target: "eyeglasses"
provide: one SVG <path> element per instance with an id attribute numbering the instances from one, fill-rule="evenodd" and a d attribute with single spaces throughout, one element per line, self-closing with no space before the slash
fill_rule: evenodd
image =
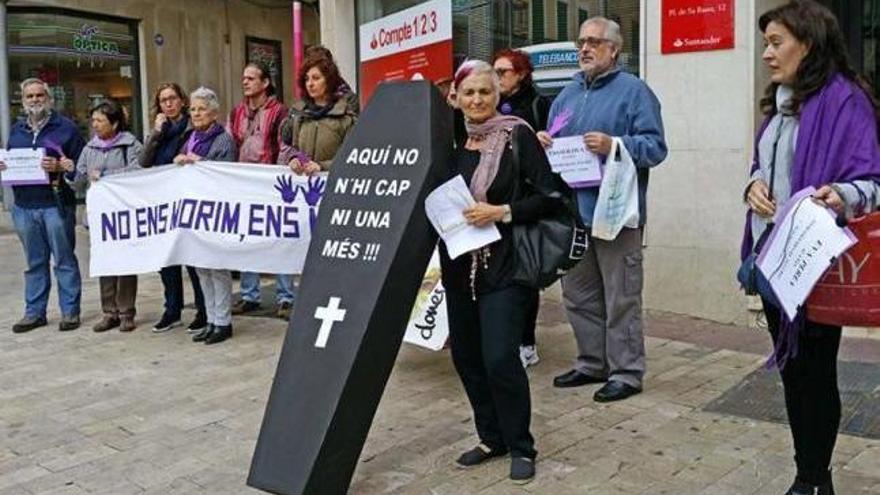
<path id="1" fill-rule="evenodd" d="M 509 72 L 514 71 L 514 69 L 512 68 L 496 68 L 495 70 L 496 74 L 500 77 L 502 77 Z"/>
<path id="2" fill-rule="evenodd" d="M 582 50 L 585 46 L 591 49 L 595 49 L 599 48 L 602 44 L 606 42 L 610 42 L 611 40 L 604 38 L 588 37 L 586 38 L 580 38 L 575 41 L 575 45 L 578 50 Z"/>

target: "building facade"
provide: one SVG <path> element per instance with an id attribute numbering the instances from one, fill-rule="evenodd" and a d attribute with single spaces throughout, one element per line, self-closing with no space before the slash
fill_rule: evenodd
<path id="1" fill-rule="evenodd" d="M 756 22 L 761 13 L 781 3 L 777 0 L 744 0 L 729 3 L 734 11 L 734 41 L 731 49 L 675 54 L 661 54 L 661 10 L 664 0 L 453 0 L 455 53 L 487 59 L 496 49 L 507 46 L 520 47 L 549 42 L 574 40 L 580 21 L 594 15 L 603 15 L 619 22 L 624 38 L 622 61 L 626 69 L 645 79 L 662 103 L 670 157 L 652 175 L 649 191 L 648 224 L 645 234 L 645 306 L 724 322 L 749 323 L 751 301 L 740 292 L 734 275 L 739 263 L 739 245 L 746 209 L 742 198 L 752 151 L 753 136 L 762 117 L 756 105 L 768 80 L 761 61 L 763 46 Z M 321 0 L 323 43 L 348 63 L 343 67 L 347 80 L 357 80 L 357 26 L 416 4 L 421 0 Z M 858 66 L 872 78 L 877 72 L 876 40 L 880 29 L 880 0 L 825 0 L 837 14 L 850 40 L 850 52 Z"/>
<path id="2" fill-rule="evenodd" d="M 203 85 L 216 91 L 226 113 L 241 97 L 240 82 L 241 70 L 247 61 L 260 60 L 269 63 L 282 98 L 289 102 L 293 99 L 292 4 L 284 0 L 157 0 L 153 1 L 83 0 L 42 0 L 38 1 L 9 1 L 7 8 L 11 111 L 13 118 L 20 113 L 19 82 L 28 77 L 39 77 L 47 81 L 52 88 L 58 110 L 75 120 L 86 132 L 90 105 L 109 96 L 122 103 L 129 113 L 136 134 L 141 136 L 151 120 L 151 100 L 154 89 L 160 82 L 175 81 L 189 91 Z M 318 43 L 317 8 L 307 3 L 303 10 L 304 44 Z"/>

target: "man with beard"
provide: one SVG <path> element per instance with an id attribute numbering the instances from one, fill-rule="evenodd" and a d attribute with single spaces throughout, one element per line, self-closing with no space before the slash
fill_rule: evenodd
<path id="1" fill-rule="evenodd" d="M 601 17 L 593 17 L 582 24 L 576 44 L 581 69 L 551 105 L 548 127 L 557 131 L 558 136 L 582 136 L 587 148 L 604 160 L 612 149 L 612 136 L 619 137 L 631 156 L 637 171 L 639 214 L 639 228 L 624 228 L 612 241 L 589 237 L 590 247 L 583 260 L 562 278 L 564 303 L 577 340 L 578 354 L 574 369 L 554 379 L 555 387 L 573 387 L 593 383 L 606 383 L 594 394 L 594 401 L 605 402 L 624 399 L 640 392 L 645 371 L 645 357 L 642 312 L 643 267 L 642 262 L 642 232 L 646 217 L 646 198 L 649 170 L 663 161 L 667 154 L 659 102 L 648 86 L 636 76 L 622 71 L 617 63 L 623 40 L 618 23 Z M 578 208 L 585 225 L 591 226 L 599 192 L 599 186 L 576 189 Z M 545 131 L 537 135 L 544 146 L 552 146 L 552 137 Z"/>
<path id="2" fill-rule="evenodd" d="M 52 109 L 52 98 L 49 86 L 40 79 L 32 78 L 21 82 L 22 103 L 27 116 L 14 124 L 9 137 L 9 148 L 45 148 L 42 168 L 48 173 L 50 185 L 25 185 L 13 187 L 14 199 L 12 215 L 15 228 L 24 249 L 27 266 L 25 273 L 25 313 L 23 318 L 12 326 L 15 333 L 27 332 L 47 324 L 46 314 L 51 283 L 50 272 L 50 257 L 53 261 L 62 318 L 57 328 L 62 331 L 76 330 L 80 324 L 81 276 L 75 251 L 75 196 L 63 177 L 64 172 L 75 173 L 75 164 L 85 143 L 75 124 Z M 0 172 L 7 167 L 0 161 Z"/>

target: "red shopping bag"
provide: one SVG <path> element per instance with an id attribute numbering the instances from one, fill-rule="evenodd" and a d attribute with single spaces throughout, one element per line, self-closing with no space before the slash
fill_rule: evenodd
<path id="1" fill-rule="evenodd" d="M 807 318 L 815 322 L 834 325 L 867 327 L 880 326 L 880 212 L 851 220 L 848 225 L 857 238 L 857 243 L 839 257 L 818 282 L 806 302 Z"/>

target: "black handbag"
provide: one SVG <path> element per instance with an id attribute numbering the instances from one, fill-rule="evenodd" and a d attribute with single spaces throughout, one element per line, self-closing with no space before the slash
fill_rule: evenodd
<path id="1" fill-rule="evenodd" d="M 512 237 L 515 255 L 515 266 L 512 278 L 515 283 L 529 287 L 543 289 L 551 285 L 584 258 L 588 245 L 588 232 L 570 198 L 558 191 L 549 190 L 526 179 L 526 183 L 534 192 L 558 201 L 560 206 L 550 215 L 531 223 L 514 224 L 512 228 Z M 511 148 L 515 172 L 514 198 L 518 198 L 520 168 L 518 146 L 515 138 L 511 137 Z"/>

